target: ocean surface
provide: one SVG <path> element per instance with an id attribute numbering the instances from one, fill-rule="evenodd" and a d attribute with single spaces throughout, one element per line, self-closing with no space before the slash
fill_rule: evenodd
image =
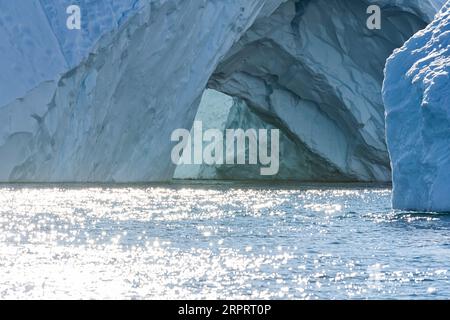
<path id="1" fill-rule="evenodd" d="M 188 185 L 102 186 L 78 185 L 0 185 L 0 299 L 19 298 L 59 299 L 63 298 L 188 299 L 206 298 L 217 299 L 450 299 L 450 215 L 425 214 L 393 211 L 390 207 L 391 189 L 384 187 L 306 185 L 301 187 L 294 185 L 250 185 L 246 184 Z"/>

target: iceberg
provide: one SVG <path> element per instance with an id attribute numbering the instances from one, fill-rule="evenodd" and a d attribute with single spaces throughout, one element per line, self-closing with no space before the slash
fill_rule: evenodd
<path id="1" fill-rule="evenodd" d="M 386 134 L 392 164 L 393 176 L 393 205 L 395 209 L 438 212 L 450 212 L 450 2 L 448 2 L 428 27 L 415 35 L 400 49 L 396 51 L 387 61 L 383 93 L 386 110 Z"/>
<path id="2" fill-rule="evenodd" d="M 331 1 L 319 0 L 254 0 L 242 1 L 126 0 L 78 1 L 82 14 L 82 30 L 68 30 L 65 26 L 69 0 L 31 0 L 26 2 L 3 1 L 0 5 L 0 35 L 2 39 L 0 57 L 0 181 L 51 182 L 132 182 L 166 181 L 172 178 L 176 168 L 171 159 L 171 134 L 175 129 L 191 127 L 206 88 L 225 94 L 235 102 L 220 122 L 231 127 L 238 125 L 280 129 L 282 136 L 282 154 L 279 178 L 319 181 L 388 181 L 392 178 L 384 135 L 384 109 L 381 92 L 385 59 L 415 33 L 427 25 L 442 4 L 442 0 L 407 1 L 403 0 L 364 1 L 354 0 Z M 252 167 L 213 167 L 208 175 L 218 178 L 258 179 Z M 366 29 L 367 4 L 381 4 L 383 11 L 382 31 Z M 207 103 L 212 114 L 206 118 L 213 118 L 216 106 Z"/>

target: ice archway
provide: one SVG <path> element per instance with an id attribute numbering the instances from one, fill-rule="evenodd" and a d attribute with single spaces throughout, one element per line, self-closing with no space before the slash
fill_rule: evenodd
<path id="1" fill-rule="evenodd" d="M 238 1 L 202 0 L 105 1 L 101 3 L 79 2 L 96 7 L 89 23 L 101 39 L 91 48 L 97 37 L 79 42 L 76 48 L 85 48 L 75 56 L 69 36 L 61 31 L 62 19 L 58 14 L 62 2 L 44 0 L 34 1 L 31 10 L 38 18 L 25 20 L 23 30 L 13 28 L 4 34 L 6 41 L 0 55 L 3 70 L 11 70 L 11 78 L 1 77 L 2 93 L 15 89 L 12 101 L 3 101 L 0 110 L 0 181 L 109 181 L 124 182 L 168 180 L 172 177 L 175 167 L 170 160 L 170 133 L 177 128 L 188 128 L 194 119 L 203 91 L 208 86 L 244 101 L 249 112 L 236 113 L 235 122 L 244 121 L 250 125 L 255 121 L 280 128 L 285 133 L 288 149 L 301 155 L 300 161 L 289 164 L 294 179 L 321 180 L 386 181 L 390 177 L 388 160 L 384 138 L 383 107 L 380 94 L 384 61 L 394 48 L 401 46 L 408 37 L 428 23 L 441 4 L 439 0 L 412 1 L 314 0 L 307 1 L 259 0 Z M 369 3 L 380 3 L 386 10 L 382 31 L 372 32 L 365 28 L 365 9 Z M 20 17 L 17 7 L 2 11 L 0 22 L 4 26 Z M 21 66 L 16 51 L 26 56 L 33 51 L 39 59 L 26 61 L 31 66 Z M 110 21 L 100 14 L 105 3 L 116 18 Z M 231 170 L 231 178 L 245 175 L 247 171 Z M 18 89 L 10 84 L 17 80 L 28 84 Z M 32 30 L 38 30 L 40 38 L 27 37 Z M 49 59 L 50 52 L 59 52 L 53 59 Z M 35 23 L 34 29 L 27 26 L 28 20 Z M 242 115 L 251 119 L 239 119 Z"/>

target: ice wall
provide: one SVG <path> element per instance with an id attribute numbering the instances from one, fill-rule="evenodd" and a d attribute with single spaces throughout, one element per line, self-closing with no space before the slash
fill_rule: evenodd
<path id="1" fill-rule="evenodd" d="M 126 182 L 167 180 L 173 177 L 174 165 L 170 159 L 170 134 L 174 129 L 190 127 L 208 79 L 221 59 L 231 47 L 252 24 L 257 16 L 271 14 L 271 8 L 276 1 L 251 0 L 244 3 L 238 0 L 222 1 L 198 1 L 170 0 L 149 2 L 119 27 L 117 31 L 105 34 L 86 59 L 75 68 L 65 73 L 56 81 L 50 81 L 35 88 L 32 94 L 39 95 L 39 99 L 34 99 L 28 95 L 7 105 L 0 109 L 1 134 L 0 155 L 2 169 L 0 181 L 77 181 Z M 10 152 L 13 145 L 17 146 L 13 157 Z"/>

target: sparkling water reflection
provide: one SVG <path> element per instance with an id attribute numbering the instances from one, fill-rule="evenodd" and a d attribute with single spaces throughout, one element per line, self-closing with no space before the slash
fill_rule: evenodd
<path id="1" fill-rule="evenodd" d="M 193 186 L 46 186 L 19 185 L 0 187 L 0 298 L 147 298 L 191 298 L 293 299 L 340 298 L 348 299 L 395 298 L 450 298 L 449 272 L 450 264 L 450 216 L 394 212 L 390 208 L 390 190 L 381 188 L 336 187 L 316 186 L 304 188 L 233 185 Z"/>

